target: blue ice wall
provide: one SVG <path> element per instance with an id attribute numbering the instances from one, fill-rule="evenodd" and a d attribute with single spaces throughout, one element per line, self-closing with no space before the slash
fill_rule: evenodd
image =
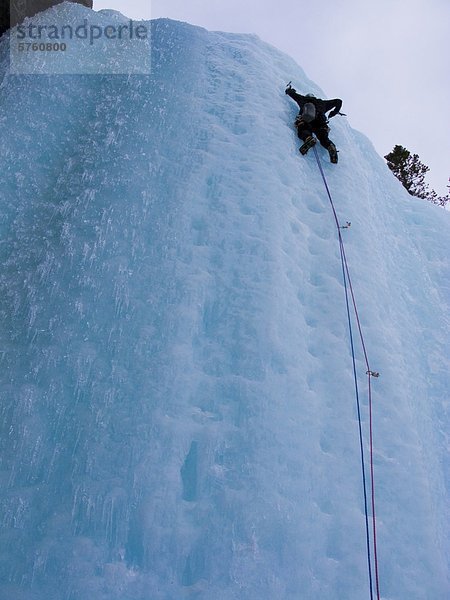
<path id="1" fill-rule="evenodd" d="M 322 93 L 293 61 L 253 36 L 213 33 L 178 22 L 152 21 L 152 76 L 13 76 L 8 72 L 5 39 L 1 40 L 0 107 L 0 328 L 1 460 L 0 597 L 6 600 L 100 600 L 258 599 L 353 600 L 369 597 L 358 437 L 343 285 L 334 222 L 313 155 L 301 158 L 292 125 L 296 109 L 284 93 L 284 84 L 291 78 L 299 91 Z M 449 466 L 448 462 L 449 250 L 450 221 L 447 212 L 407 196 L 366 138 L 351 128 L 345 119 L 333 119 L 331 134 L 341 152 L 339 166 L 329 165 L 325 151 L 318 149 L 341 219 L 353 225 L 343 233 L 371 363 L 382 375 L 374 384 L 374 436 L 381 592 L 388 600 L 446 600 L 449 587 Z M 363 399 L 366 390 L 363 359 L 358 348 L 357 365 Z M 84 7 L 61 5 L 75 19 L 90 15 Z M 367 406 L 363 400 L 363 427 L 367 434 Z"/>

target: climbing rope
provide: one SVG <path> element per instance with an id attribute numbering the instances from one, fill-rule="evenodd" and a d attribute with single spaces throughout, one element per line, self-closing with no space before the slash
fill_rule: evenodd
<path id="1" fill-rule="evenodd" d="M 368 504 L 367 483 L 361 413 L 361 407 L 356 364 L 354 339 L 350 306 L 352 305 L 363 352 L 368 380 L 369 443 L 370 484 L 371 490 L 370 499 L 372 518 L 372 538 L 373 558 L 376 598 L 380 600 L 376 521 L 375 500 L 374 464 L 373 453 L 373 413 L 371 379 L 380 375 L 370 368 L 369 360 L 350 274 L 341 231 L 350 227 L 351 223 L 347 222 L 346 226 L 341 226 L 338 217 L 316 146 L 313 148 L 316 159 L 325 187 L 332 210 L 337 228 L 345 293 L 348 325 L 351 348 L 353 372 L 358 422 L 364 504 L 367 554 L 369 584 L 370 588 L 370 598 L 373 600 L 373 583 L 371 547 Z"/>

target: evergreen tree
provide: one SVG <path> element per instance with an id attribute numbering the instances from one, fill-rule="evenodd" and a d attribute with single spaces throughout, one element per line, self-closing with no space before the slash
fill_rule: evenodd
<path id="1" fill-rule="evenodd" d="M 441 197 L 433 190 L 429 186 L 425 181 L 425 174 L 429 171 L 429 167 L 422 163 L 417 154 L 411 154 L 407 149 L 400 145 L 396 145 L 392 151 L 384 157 L 389 168 L 400 181 L 410 195 L 424 199 L 436 204 L 443 206 L 450 200 L 450 196 Z"/>

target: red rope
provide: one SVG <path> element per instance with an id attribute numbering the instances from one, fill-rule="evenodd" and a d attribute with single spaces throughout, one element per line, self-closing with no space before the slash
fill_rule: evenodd
<path id="1" fill-rule="evenodd" d="M 336 224 L 341 251 L 341 255 L 344 265 L 351 296 L 352 302 L 362 347 L 367 371 L 368 381 L 368 401 L 369 423 L 369 446 L 370 468 L 371 496 L 372 524 L 373 548 L 373 559 L 375 570 L 375 580 L 377 600 L 380 600 L 379 572 L 378 563 L 377 538 L 375 492 L 374 462 L 373 439 L 373 409 L 371 380 L 373 373 L 370 367 L 368 356 L 357 305 L 351 279 L 339 220 L 329 188 L 320 160 L 316 147 L 313 147 L 318 166 L 323 179 Z"/>
<path id="2" fill-rule="evenodd" d="M 347 260 L 343 243 L 342 236 L 340 235 L 342 245 L 343 255 L 350 291 L 362 347 L 367 371 L 368 381 L 368 402 L 369 424 L 369 446 L 370 468 L 371 494 L 372 523 L 373 537 L 373 550 L 374 556 L 375 578 L 377 596 L 377 600 L 380 600 L 377 542 L 375 498 L 374 458 L 373 443 L 373 410 L 371 380 L 373 372 L 370 367 L 369 361 L 358 310 L 351 280 Z"/>

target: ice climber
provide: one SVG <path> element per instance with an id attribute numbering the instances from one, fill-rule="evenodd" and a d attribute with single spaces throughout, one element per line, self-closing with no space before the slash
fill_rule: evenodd
<path id="1" fill-rule="evenodd" d="M 342 100 L 338 99 L 328 100 L 317 98 L 313 94 L 300 95 L 289 83 L 286 88 L 285 93 L 295 100 L 300 107 L 300 111 L 296 119 L 295 124 L 297 128 L 298 136 L 304 143 L 299 149 L 302 155 L 306 155 L 309 149 L 315 145 L 316 139 L 313 134 L 317 137 L 323 147 L 328 150 L 331 162 L 336 164 L 338 161 L 338 153 L 335 144 L 329 139 L 328 134 L 330 129 L 328 125 L 328 120 L 338 114 L 342 106 Z M 326 112 L 331 111 L 327 117 Z"/>

